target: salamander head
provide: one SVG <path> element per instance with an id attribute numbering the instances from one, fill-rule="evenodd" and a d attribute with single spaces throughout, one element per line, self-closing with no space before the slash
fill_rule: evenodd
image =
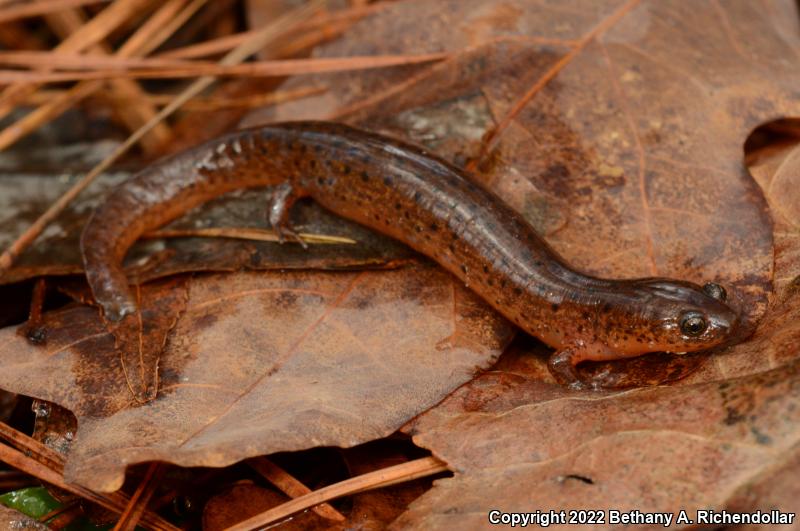
<path id="1" fill-rule="evenodd" d="M 703 350 L 729 343 L 736 338 L 739 327 L 739 316 L 726 302 L 726 290 L 717 284 L 711 283 L 701 286 L 689 282 L 661 279 L 643 279 L 636 282 L 636 290 L 644 309 L 640 316 L 644 318 L 636 337 L 639 349 L 647 352 L 660 351 L 683 353 Z"/>

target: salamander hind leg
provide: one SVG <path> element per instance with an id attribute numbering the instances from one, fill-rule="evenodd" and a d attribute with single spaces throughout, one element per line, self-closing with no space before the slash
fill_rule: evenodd
<path id="1" fill-rule="evenodd" d="M 551 373 L 556 379 L 560 383 L 565 385 L 571 389 L 584 389 L 588 387 L 586 383 L 581 380 L 577 371 L 577 364 L 587 358 L 586 353 L 580 346 L 574 345 L 562 349 L 552 354 L 548 361 L 548 367 Z"/>
<path id="2" fill-rule="evenodd" d="M 284 182 L 276 187 L 273 192 L 270 202 L 269 211 L 269 221 L 278 236 L 280 244 L 290 239 L 300 243 L 304 249 L 308 248 L 307 244 L 291 225 L 289 218 L 290 209 L 294 203 L 305 195 L 301 193 L 289 182 Z"/>

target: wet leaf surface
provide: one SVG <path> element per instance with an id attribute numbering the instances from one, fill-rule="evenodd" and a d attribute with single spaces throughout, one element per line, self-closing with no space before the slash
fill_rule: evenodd
<path id="1" fill-rule="evenodd" d="M 325 445 L 350 446 L 387 435 L 495 361 L 511 337 L 512 328 L 472 294 L 436 267 L 422 265 L 393 271 L 348 273 L 300 272 L 207 275 L 186 282 L 187 297 L 158 360 L 159 388 L 157 399 L 141 405 L 133 393 L 114 340 L 99 321 L 96 309 L 76 305 L 45 315 L 46 345 L 32 345 L 9 327 L 0 333 L 0 387 L 61 404 L 77 414 L 79 428 L 64 472 L 69 479 L 98 490 L 115 490 L 122 482 L 125 465 L 157 459 L 185 466 L 222 466 L 253 456 Z M 168 322 L 177 315 L 160 290 L 177 281 L 168 279 L 167 284 L 145 285 L 142 300 L 160 301 L 150 309 L 154 322 Z M 165 329 L 154 326 L 153 338 Z"/>

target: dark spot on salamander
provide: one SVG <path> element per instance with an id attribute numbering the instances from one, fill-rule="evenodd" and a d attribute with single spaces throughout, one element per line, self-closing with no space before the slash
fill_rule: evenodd
<path id="1" fill-rule="evenodd" d="M 396 210 L 400 210 L 402 209 L 402 205 L 399 203 L 395 203 L 395 208 Z"/>
<path id="2" fill-rule="evenodd" d="M 735 408 L 728 406 L 730 407 L 726 407 L 727 413 L 724 423 L 728 425 L 733 425 L 743 421 L 746 419 L 746 416 L 740 412 Z"/>
<path id="3" fill-rule="evenodd" d="M 423 231 L 423 227 L 422 227 L 418 225 L 416 225 L 415 228 L 416 232 L 421 232 Z"/>
<path id="4" fill-rule="evenodd" d="M 482 270 L 483 268 L 484 273 L 489 273 L 489 269 L 488 265 L 483 265 L 483 266 Z"/>
<path id="5" fill-rule="evenodd" d="M 460 267 L 464 274 L 467 274 L 468 270 L 466 264 L 461 264 L 461 266 Z"/>
<path id="6" fill-rule="evenodd" d="M 421 193 L 419 191 L 415 191 L 413 196 L 413 200 L 418 203 L 421 201 L 422 197 Z"/>
<path id="7" fill-rule="evenodd" d="M 350 174 L 351 170 L 351 169 L 348 165 L 344 164 L 341 169 L 342 173 L 346 175 Z"/>
<path id="8" fill-rule="evenodd" d="M 369 180 L 369 176 L 367 172 L 366 171 L 362 171 L 361 174 L 361 180 L 364 182 L 368 182 Z"/>
<path id="9" fill-rule="evenodd" d="M 323 186 L 325 183 L 325 179 L 321 177 L 320 176 L 317 180 L 318 184 L 321 186 Z"/>
<path id="10" fill-rule="evenodd" d="M 436 223 L 431 223 L 429 226 L 430 230 L 433 231 L 437 231 L 438 227 Z"/>
<path id="11" fill-rule="evenodd" d="M 602 307 L 602 311 L 605 313 L 609 313 L 612 309 L 612 307 L 611 303 L 607 302 L 605 303 L 604 303 Z"/>
<path id="12" fill-rule="evenodd" d="M 559 307 L 559 304 L 557 303 L 552 303 L 551 306 L 552 311 L 558 311 Z"/>
<path id="13" fill-rule="evenodd" d="M 392 184 L 392 180 L 389 176 L 383 178 L 383 183 L 388 186 Z"/>

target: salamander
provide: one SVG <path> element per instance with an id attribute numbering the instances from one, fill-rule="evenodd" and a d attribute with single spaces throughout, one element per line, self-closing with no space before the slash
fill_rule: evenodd
<path id="1" fill-rule="evenodd" d="M 142 234 L 164 224 L 216 196 L 239 189 L 275 185 L 268 217 L 282 239 L 298 239 L 288 221 L 289 209 L 298 198 L 309 197 L 331 212 L 395 238 L 440 264 L 521 329 L 555 349 L 547 364 L 557 380 L 575 388 L 583 386 L 575 367 L 584 360 L 616 360 L 658 351 L 682 353 L 707 349 L 730 343 L 740 325 L 738 314 L 726 303 L 724 288 L 712 282 L 704 286 L 668 278 L 603 279 L 574 270 L 536 232 L 523 217 L 457 167 L 415 145 L 338 123 L 316 122 L 289 122 L 236 131 L 155 163 L 118 186 L 93 213 L 82 234 L 81 247 L 86 275 L 95 299 L 108 321 L 118 321 L 138 310 L 121 264 L 128 250 Z"/>

